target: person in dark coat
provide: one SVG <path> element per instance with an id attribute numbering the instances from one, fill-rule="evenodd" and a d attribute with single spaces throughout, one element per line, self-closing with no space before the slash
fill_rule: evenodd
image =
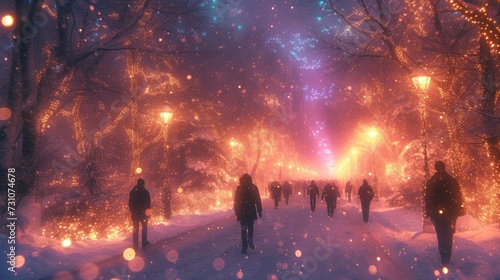
<path id="1" fill-rule="evenodd" d="M 129 208 L 131 213 L 133 225 L 133 245 L 134 249 L 138 250 L 138 239 L 139 223 L 142 228 L 142 237 L 141 235 L 142 248 L 146 247 L 150 243 L 147 239 L 147 227 L 148 221 L 150 214 L 151 203 L 149 191 L 145 187 L 145 181 L 141 178 L 137 180 L 137 185 L 130 191 L 129 198 Z"/>
<path id="2" fill-rule="evenodd" d="M 292 186 L 290 182 L 286 181 L 285 182 L 283 186 L 283 195 L 285 199 L 286 205 L 288 205 L 289 198 L 292 193 Z"/>
<path id="3" fill-rule="evenodd" d="M 344 192 L 346 193 L 344 194 L 348 197 L 348 201 L 351 202 L 351 193 L 352 195 L 353 186 L 350 181 L 347 181 Z"/>
<path id="4" fill-rule="evenodd" d="M 272 197 L 274 201 L 274 205 L 275 209 L 277 209 L 279 205 L 279 201 L 281 200 L 282 187 L 279 182 L 275 181 L 271 184 L 271 197 Z"/>
<path id="5" fill-rule="evenodd" d="M 370 204 L 374 196 L 374 192 L 373 189 L 368 183 L 366 179 L 364 179 L 363 182 L 362 186 L 359 187 L 358 192 L 358 196 L 361 202 L 363 219 L 365 223 L 368 223 L 369 216 L 369 212 Z"/>
<path id="6" fill-rule="evenodd" d="M 337 198 L 341 197 L 340 196 L 340 193 L 338 187 L 334 184 L 336 183 L 327 183 L 323 188 L 321 199 L 322 200 L 324 199 L 327 205 L 327 213 L 329 217 L 333 217 L 334 211 L 336 208 L 336 204 Z"/>
<path id="7" fill-rule="evenodd" d="M 241 227 L 242 253 L 247 254 L 247 248 L 255 249 L 255 246 L 253 242 L 254 222 L 257 218 L 257 215 L 262 218 L 262 207 L 260 195 L 257 186 L 252 183 L 252 177 L 248 174 L 244 174 L 239 181 L 240 183 L 236 190 L 234 198 L 234 210 Z"/>
<path id="8" fill-rule="evenodd" d="M 440 256 L 442 265 L 445 266 L 449 264 L 452 252 L 453 236 L 455 229 L 456 221 L 459 216 L 465 215 L 465 211 L 464 200 L 457 180 L 445 171 L 445 164 L 441 161 L 437 161 L 435 164 L 436 173 L 427 181 L 425 195 L 425 202 L 426 216 L 430 218 L 434 225 L 436 231 Z"/>
<path id="9" fill-rule="evenodd" d="M 319 189 L 315 183 L 314 180 L 311 180 L 311 184 L 308 186 L 307 190 L 307 194 L 310 198 L 311 211 L 314 212 L 315 210 L 316 202 L 316 198 L 319 197 Z"/>

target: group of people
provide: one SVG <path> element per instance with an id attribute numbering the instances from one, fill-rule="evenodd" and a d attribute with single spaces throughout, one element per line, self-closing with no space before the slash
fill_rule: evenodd
<path id="1" fill-rule="evenodd" d="M 457 218 L 465 214 L 464 200 L 457 180 L 446 172 L 445 165 L 442 161 L 436 161 L 435 166 L 436 172 L 427 182 L 425 196 L 426 216 L 430 218 L 434 225 L 437 234 L 438 246 L 442 265 L 445 266 L 449 264 L 451 257 L 453 238 Z M 239 184 L 236 189 L 234 199 L 234 210 L 241 229 L 242 253 L 246 254 L 248 248 L 255 249 L 255 245 L 253 241 L 254 233 L 254 222 L 258 217 L 262 217 L 262 205 L 258 187 L 253 182 L 250 174 L 243 174 L 239 180 Z M 133 247 L 138 250 L 139 238 L 139 224 L 142 228 L 142 248 L 148 246 L 147 233 L 147 225 L 150 214 L 148 213 L 151 206 L 150 193 L 145 189 L 145 181 L 141 178 L 129 193 L 129 206 L 131 213 L 133 225 Z M 328 217 L 332 217 L 336 208 L 336 202 L 340 195 L 339 189 L 334 182 L 328 182 L 323 188 L 320 200 L 326 200 Z M 368 223 L 370 204 L 374 196 L 373 188 L 368 184 L 367 180 L 363 180 L 363 184 L 359 188 L 357 194 L 361 202 L 363 221 Z M 292 193 L 292 188 L 290 182 L 285 182 L 282 187 L 278 182 L 273 182 L 269 186 L 276 210 L 283 192 L 287 205 L 289 197 Z M 316 207 L 316 199 L 320 197 L 320 190 L 313 179 L 306 192 L 310 200 L 311 211 L 314 212 Z M 349 181 L 344 188 L 350 202 L 353 186 Z"/>
<path id="2" fill-rule="evenodd" d="M 325 200 L 327 207 L 327 213 L 329 217 L 333 217 L 334 211 L 336 208 L 337 203 L 337 199 L 341 197 L 338 186 L 333 182 L 327 182 L 322 191 L 321 198 L 322 201 Z M 373 200 L 374 194 L 373 188 L 369 185 L 366 179 L 363 182 L 362 186 L 359 187 L 358 192 L 358 196 L 361 202 L 362 207 L 363 219 L 366 224 L 368 222 L 369 214 L 369 209 L 371 201 Z M 316 205 L 316 199 L 320 197 L 320 193 L 319 189 L 314 180 L 312 180 L 310 185 L 307 188 L 307 196 L 309 196 L 310 202 L 311 211 L 315 213 Z M 351 195 L 353 187 L 349 180 L 346 184 L 345 192 L 348 197 L 349 201 L 351 201 Z"/>
<path id="3" fill-rule="evenodd" d="M 292 194 L 293 190 L 292 186 L 290 182 L 286 181 L 285 181 L 282 186 L 278 181 L 274 181 L 269 184 L 268 188 L 272 199 L 273 199 L 275 209 L 277 209 L 281 200 L 282 193 L 285 199 L 286 205 L 288 205 L 289 199 L 289 198 Z"/>

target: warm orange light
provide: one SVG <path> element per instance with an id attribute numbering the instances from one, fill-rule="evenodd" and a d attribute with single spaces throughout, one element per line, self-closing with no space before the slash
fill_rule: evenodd
<path id="1" fill-rule="evenodd" d="M 70 239 L 66 239 L 64 240 L 63 240 L 61 244 L 63 248 L 64 247 L 69 247 L 71 244 L 72 243 Z"/>
<path id="2" fill-rule="evenodd" d="M 422 91 L 422 92 L 426 92 L 428 89 L 430 82 L 431 76 L 419 75 L 417 76 L 412 77 L 413 82 L 416 89 Z"/>
<path id="3" fill-rule="evenodd" d="M 13 25 L 14 23 L 14 18 L 10 15 L 5 15 L 6 16 L 3 16 L 1 21 L 2 23 L 2 25 L 6 26 L 4 27 L 9 27 Z"/>
<path id="4" fill-rule="evenodd" d="M 123 254 L 123 258 L 128 261 L 130 261 L 134 259 L 136 255 L 136 253 L 134 249 L 132 248 L 128 248 L 124 250 Z"/>
<path id="5" fill-rule="evenodd" d="M 233 148 L 237 146 L 238 144 L 238 142 L 236 140 L 232 139 L 229 141 L 230 146 Z"/>
<path id="6" fill-rule="evenodd" d="M 160 111 L 160 116 L 164 124 L 169 124 L 173 116 L 173 112 L 167 105 L 162 111 L 161 113 Z"/>
<path id="7" fill-rule="evenodd" d="M 368 132 L 368 135 L 372 138 L 374 138 L 378 136 L 378 132 L 375 128 L 371 128 Z"/>

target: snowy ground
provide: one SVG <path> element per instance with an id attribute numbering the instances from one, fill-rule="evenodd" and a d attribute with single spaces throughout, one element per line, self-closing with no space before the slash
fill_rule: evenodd
<path id="1" fill-rule="evenodd" d="M 123 252 L 131 245 L 131 236 L 114 240 L 75 242 L 67 249 L 59 245 L 41 246 L 36 237 L 29 235 L 20 235 L 17 254 L 25 258 L 25 264 L 17 270 L 16 278 L 5 266 L 0 273 L 0 279 L 224 279 L 435 279 L 500 279 L 500 230 L 498 224 L 480 227 L 470 216 L 459 218 L 452 259 L 448 273 L 444 274 L 441 269 L 435 234 L 422 233 L 420 213 L 401 208 L 385 208 L 383 201 L 373 202 L 369 224 L 362 223 L 359 203 L 340 200 L 333 219 L 327 216 L 325 203 L 319 202 L 316 212 L 310 212 L 306 198 L 294 196 L 287 207 L 282 201 L 279 209 L 274 209 L 268 199 L 264 200 L 264 217 L 256 221 L 254 239 L 257 248 L 244 255 L 240 253 L 239 227 L 232 210 L 215 212 L 207 215 L 174 217 L 168 225 L 158 225 L 150 229 L 150 240 L 155 244 L 138 252 L 133 260 L 125 261 Z M 6 236 L 1 236 L 1 251 L 6 254 Z"/>

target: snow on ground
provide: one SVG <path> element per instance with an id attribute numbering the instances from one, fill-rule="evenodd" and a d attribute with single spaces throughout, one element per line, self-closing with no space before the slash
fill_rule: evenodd
<path id="1" fill-rule="evenodd" d="M 0 272 L 0 279 L 209 279 L 439 279 L 500 279 L 500 230 L 498 224 L 481 226 L 469 216 L 459 218 L 451 264 L 446 275 L 441 269 L 435 234 L 422 233 L 421 214 L 404 208 L 385 207 L 383 201 L 373 202 L 368 225 L 363 223 L 359 204 L 356 199 L 351 203 L 340 199 L 333 219 L 327 216 L 325 203 L 318 201 L 316 212 L 311 212 L 306 198 L 293 196 L 288 206 L 282 201 L 278 209 L 274 209 L 269 200 L 264 199 L 264 217 L 256 221 L 254 238 L 257 248 L 244 255 L 240 253 L 239 225 L 232 210 L 214 212 L 204 215 L 182 216 L 173 217 L 168 225 L 158 225 L 150 227 L 149 238 L 154 244 L 137 252 L 134 260 L 126 261 L 123 256 L 124 249 L 131 247 L 131 236 L 108 240 L 74 242 L 68 249 L 58 244 L 42 246 L 38 238 L 28 234 L 18 237 L 19 244 L 17 254 L 25 257 L 25 264 L 17 270 L 17 278 L 4 266 Z M 2 251 L 6 255 L 6 236 L 1 236 Z"/>

